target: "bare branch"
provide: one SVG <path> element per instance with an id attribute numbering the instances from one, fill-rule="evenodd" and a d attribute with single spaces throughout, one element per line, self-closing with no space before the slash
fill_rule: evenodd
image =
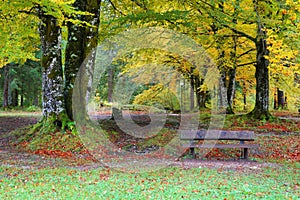
<path id="1" fill-rule="evenodd" d="M 237 65 L 239 67 L 245 66 L 249 65 L 256 64 L 256 61 L 253 62 L 245 63 Z"/>
<path id="2" fill-rule="evenodd" d="M 39 4 L 37 3 L 33 3 L 33 7 L 30 8 L 30 10 L 20 10 L 17 12 L 21 13 L 25 13 L 25 14 L 38 16 L 39 14 L 38 10 L 42 9 L 41 8 Z"/>
<path id="3" fill-rule="evenodd" d="M 130 0 L 133 2 L 141 8 L 146 11 L 149 9 L 138 1 L 136 0 Z"/>
<path id="4" fill-rule="evenodd" d="M 126 16 L 126 14 L 125 14 L 115 6 L 113 2 L 110 0 L 108 0 L 110 4 L 111 4 L 114 9 L 115 10 L 121 14 L 121 15 Z"/>
<path id="5" fill-rule="evenodd" d="M 245 55 L 249 53 L 251 53 L 249 52 L 256 50 L 253 48 L 251 49 L 250 49 L 247 51 L 237 56 L 237 58 L 240 58 Z"/>
<path id="6" fill-rule="evenodd" d="M 256 42 L 256 39 L 253 37 L 241 31 L 235 29 L 235 28 L 228 26 L 230 25 L 223 24 L 221 25 L 227 28 L 228 28 L 235 33 L 240 35 L 254 42 Z"/>

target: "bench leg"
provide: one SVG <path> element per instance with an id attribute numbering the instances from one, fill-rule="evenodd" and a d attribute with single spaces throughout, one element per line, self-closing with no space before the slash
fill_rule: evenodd
<path id="1" fill-rule="evenodd" d="M 248 148 L 244 148 L 243 151 L 243 153 L 242 158 L 246 160 L 248 159 Z"/>
<path id="2" fill-rule="evenodd" d="M 196 157 L 195 154 L 195 148 L 190 148 L 190 152 L 194 159 Z"/>

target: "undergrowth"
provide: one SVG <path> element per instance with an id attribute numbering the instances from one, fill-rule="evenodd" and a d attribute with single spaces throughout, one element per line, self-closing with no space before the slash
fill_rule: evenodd
<path id="1" fill-rule="evenodd" d="M 300 144 L 300 122 L 296 122 L 288 119 L 282 119 L 275 117 L 268 121 L 248 119 L 246 115 L 226 115 L 224 129 L 231 130 L 251 130 L 255 131 L 257 137 L 255 143 L 260 144 L 260 149 L 252 151 L 250 156 L 261 159 L 300 161 L 299 142 Z M 59 129 L 55 126 L 51 125 L 47 121 L 42 123 L 41 122 L 33 126 L 13 132 L 17 139 L 14 145 L 22 149 L 32 152 L 44 154 L 53 154 L 47 152 L 52 151 L 75 153 L 86 150 L 79 135 L 76 130 L 74 122 L 66 122 L 63 129 Z M 113 120 L 104 120 L 99 125 L 107 135 L 111 142 L 124 150 L 132 150 L 133 147 L 138 150 L 142 150 L 149 147 L 156 149 L 165 145 L 177 134 L 178 123 L 179 118 L 173 118 L 164 125 L 166 126 L 153 136 L 145 139 L 141 138 L 137 138 L 122 131 Z M 207 156 L 223 159 L 235 157 L 239 154 L 239 150 L 214 150 Z M 204 112 L 200 117 L 201 120 L 200 125 L 205 127 L 210 118 L 210 114 Z"/>

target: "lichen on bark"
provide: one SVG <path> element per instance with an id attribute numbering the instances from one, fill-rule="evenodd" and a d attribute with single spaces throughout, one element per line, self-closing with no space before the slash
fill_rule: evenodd
<path id="1" fill-rule="evenodd" d="M 64 102 L 63 89 L 64 85 L 62 64 L 61 47 L 61 28 L 58 23 L 57 19 L 52 16 L 48 15 L 41 14 L 40 18 L 42 22 L 40 25 L 39 30 L 41 41 L 42 54 L 41 63 L 43 69 L 42 74 L 43 81 L 42 79 L 43 107 L 43 118 L 42 123 L 48 122 L 52 120 L 52 124 L 58 127 L 61 127 L 62 123 L 61 119 L 65 110 L 64 107 Z"/>

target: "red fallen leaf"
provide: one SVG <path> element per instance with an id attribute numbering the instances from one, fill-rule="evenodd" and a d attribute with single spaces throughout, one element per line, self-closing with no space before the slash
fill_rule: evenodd
<path id="1" fill-rule="evenodd" d="M 256 127 L 260 129 L 274 130 L 289 131 L 287 127 L 285 126 L 280 125 L 276 124 L 273 124 L 267 123 L 261 126 Z"/>
<path id="2" fill-rule="evenodd" d="M 73 153 L 71 152 L 65 152 L 58 150 L 52 150 L 41 149 L 37 150 L 33 153 L 35 154 L 47 156 L 56 157 L 61 157 L 68 158 L 73 157 Z"/>
<path id="3" fill-rule="evenodd" d="M 26 147 L 29 143 L 26 141 L 21 142 L 19 145 L 23 146 L 21 147 Z"/>
<path id="4" fill-rule="evenodd" d="M 108 180 L 109 179 L 109 175 L 107 174 L 100 174 L 100 179 L 103 180 Z"/>

